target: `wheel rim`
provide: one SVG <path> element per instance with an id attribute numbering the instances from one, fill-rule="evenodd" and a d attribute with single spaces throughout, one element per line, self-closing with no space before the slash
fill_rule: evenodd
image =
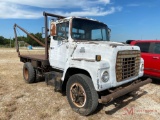
<path id="1" fill-rule="evenodd" d="M 27 68 L 24 68 L 24 76 L 25 80 L 27 80 L 28 82 L 29 73 Z"/>
<path id="2" fill-rule="evenodd" d="M 86 93 L 83 87 L 81 87 L 83 86 L 78 83 L 75 83 L 71 86 L 70 91 L 70 96 L 72 101 L 75 106 L 80 107 L 84 107 L 84 106 L 86 102 Z"/>

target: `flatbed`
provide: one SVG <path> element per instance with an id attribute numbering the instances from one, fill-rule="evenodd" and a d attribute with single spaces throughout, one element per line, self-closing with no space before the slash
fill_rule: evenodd
<path id="1" fill-rule="evenodd" d="M 33 63 L 34 67 L 41 66 L 41 65 L 45 66 L 49 66 L 49 60 L 45 58 L 45 55 L 43 54 L 41 55 L 19 55 L 21 63 L 22 62 L 29 62 Z"/>

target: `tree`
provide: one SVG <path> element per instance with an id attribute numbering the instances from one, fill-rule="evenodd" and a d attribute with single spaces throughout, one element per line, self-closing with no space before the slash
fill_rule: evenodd
<path id="1" fill-rule="evenodd" d="M 4 42 L 5 38 L 2 36 L 0 36 L 0 45 L 4 45 L 5 44 L 5 40 Z"/>
<path id="2" fill-rule="evenodd" d="M 10 45 L 13 46 L 14 42 L 13 44 L 12 40 L 5 38 L 2 36 L 0 36 L 0 46 L 3 46 L 10 47 Z M 11 43 L 10 44 L 10 42 L 11 42 Z"/>
<path id="3" fill-rule="evenodd" d="M 26 42 L 31 45 L 34 46 L 41 46 L 39 43 L 34 40 L 29 36 L 27 34 L 27 37 Z M 30 34 L 39 40 L 43 43 L 44 43 L 44 38 L 43 40 L 42 35 L 43 34 L 39 33 L 34 34 L 32 33 Z"/>
<path id="4" fill-rule="evenodd" d="M 19 36 L 17 37 L 18 41 L 25 41 L 23 42 L 28 43 L 24 45 L 24 44 L 20 46 L 25 46 L 29 45 L 36 46 L 41 46 L 39 43 L 34 40 L 29 36 L 28 35 L 26 36 Z M 3 46 L 10 47 L 10 44 L 13 48 L 14 47 L 15 39 L 14 37 L 13 40 L 7 39 L 9 38 L 5 38 L 2 36 L 0 36 L 0 46 Z M 36 38 L 43 43 L 44 43 L 44 39 L 42 37 L 42 33 L 34 33 L 36 34 L 31 33 L 31 35 L 32 35 Z"/>

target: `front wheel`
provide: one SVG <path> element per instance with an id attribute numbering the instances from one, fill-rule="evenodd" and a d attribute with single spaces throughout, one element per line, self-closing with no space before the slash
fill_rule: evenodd
<path id="1" fill-rule="evenodd" d="M 68 82 L 67 83 L 66 92 L 68 101 L 72 109 L 76 112 L 82 115 L 88 115 L 95 111 L 96 107 L 97 109 L 98 103 L 98 95 L 94 88 L 91 78 L 88 77 L 88 76 L 81 74 L 77 74 L 75 75 L 74 75 L 70 77 Z"/>

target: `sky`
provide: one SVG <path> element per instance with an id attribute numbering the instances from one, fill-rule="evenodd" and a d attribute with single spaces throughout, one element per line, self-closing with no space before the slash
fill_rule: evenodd
<path id="1" fill-rule="evenodd" d="M 13 26 L 15 23 L 26 29 L 28 31 L 33 33 L 42 32 L 42 27 L 44 27 L 44 22 L 43 11 L 51 13 L 58 14 L 64 16 L 80 16 L 95 19 L 104 23 L 108 25 L 111 30 L 111 41 L 123 42 L 127 40 L 156 40 L 154 39 L 160 40 L 160 0 L 77 0 L 22 0 L 0 0 L 0 36 L 4 36 L 6 38 L 13 38 L 14 36 Z M 19 30 L 17 35 L 23 35 Z"/>

